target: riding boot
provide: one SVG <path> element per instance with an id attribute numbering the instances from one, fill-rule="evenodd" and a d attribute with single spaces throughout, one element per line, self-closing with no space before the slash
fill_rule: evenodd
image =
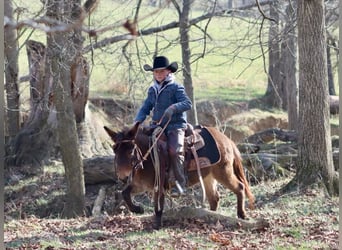
<path id="1" fill-rule="evenodd" d="M 170 160 L 170 166 L 173 171 L 176 181 L 175 180 L 176 186 L 178 188 L 173 188 L 171 191 L 171 196 L 177 196 L 180 194 L 184 194 L 186 190 L 185 189 L 186 181 L 184 175 L 184 166 L 183 168 L 184 160 L 183 151 L 184 141 L 185 129 L 172 129 L 167 132 L 168 149 Z"/>
<path id="2" fill-rule="evenodd" d="M 171 196 L 176 196 L 185 194 L 187 190 L 186 189 L 186 180 L 184 170 L 184 156 L 181 154 L 179 153 L 176 155 L 177 156 L 170 159 L 171 163 L 171 166 L 173 170 L 176 181 L 176 185 L 177 189 L 172 189 L 171 194 Z"/>

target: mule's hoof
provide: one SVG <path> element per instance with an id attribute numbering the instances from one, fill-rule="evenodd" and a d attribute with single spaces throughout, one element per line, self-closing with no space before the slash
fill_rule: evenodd
<path id="1" fill-rule="evenodd" d="M 154 230 L 158 230 L 162 227 L 161 222 L 157 221 L 155 221 L 152 226 Z"/>
<path id="2" fill-rule="evenodd" d="M 170 196 L 173 198 L 178 198 L 182 196 L 186 196 L 188 193 L 187 189 L 184 187 L 179 189 L 175 187 L 173 187 L 170 192 Z"/>
<path id="3" fill-rule="evenodd" d="M 246 215 L 244 213 L 242 214 L 238 214 L 238 218 L 245 220 L 247 219 Z"/>
<path id="4" fill-rule="evenodd" d="M 134 207 L 131 211 L 138 214 L 143 214 L 144 212 L 144 211 L 143 207 L 139 206 L 135 206 L 137 207 Z"/>

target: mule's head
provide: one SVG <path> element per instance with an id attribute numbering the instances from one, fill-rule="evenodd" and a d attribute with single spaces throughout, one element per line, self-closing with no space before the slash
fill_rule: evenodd
<path id="1" fill-rule="evenodd" d="M 104 127 L 105 130 L 114 142 L 113 149 L 115 155 L 114 162 L 116 169 L 117 175 L 120 179 L 124 179 L 129 176 L 132 170 L 133 165 L 132 160 L 133 162 L 134 155 L 133 151 L 134 151 L 135 144 L 134 140 L 140 123 L 136 123 L 133 127 L 129 128 L 124 128 L 121 132 L 116 132 L 105 126 Z"/>

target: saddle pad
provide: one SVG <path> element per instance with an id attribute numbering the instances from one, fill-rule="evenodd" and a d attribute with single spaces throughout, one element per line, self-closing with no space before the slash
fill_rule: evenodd
<path id="1" fill-rule="evenodd" d="M 205 127 L 201 127 L 201 129 L 199 133 L 202 137 L 204 141 L 204 146 L 196 150 L 196 151 L 198 155 L 200 168 L 207 167 L 217 163 L 220 159 L 220 154 L 216 143 L 213 137 L 210 133 Z M 188 171 L 196 170 L 197 169 L 196 162 L 195 162 L 193 154 L 191 152 L 191 159 L 188 166 Z"/>

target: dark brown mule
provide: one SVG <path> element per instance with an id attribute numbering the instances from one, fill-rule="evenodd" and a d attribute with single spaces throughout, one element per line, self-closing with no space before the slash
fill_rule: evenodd
<path id="1" fill-rule="evenodd" d="M 155 172 L 150 153 L 145 154 L 150 148 L 150 143 L 149 136 L 143 133 L 138 123 L 131 128 L 125 128 L 119 132 L 115 132 L 107 127 L 104 127 L 106 131 L 114 142 L 115 164 L 118 177 L 122 179 L 129 177 L 129 182 L 122 192 L 123 198 L 127 204 L 130 211 L 137 213 L 143 213 L 143 208 L 134 204 L 132 200 L 131 195 L 137 194 L 146 191 L 153 191 L 154 197 L 155 223 L 153 227 L 158 228 L 161 226 L 161 220 L 164 202 L 164 188 L 166 187 L 165 170 L 167 168 L 168 156 L 165 144 L 161 142 L 158 145 L 160 156 L 160 180 L 158 185 L 155 189 Z M 235 193 L 237 197 L 237 212 L 238 218 L 246 219 L 245 204 L 244 198 L 246 194 L 249 200 L 249 206 L 252 210 L 254 206 L 254 197 L 250 190 L 248 182 L 245 177 L 240 155 L 235 143 L 215 128 L 211 127 L 206 127 L 215 140 L 220 152 L 221 158 L 216 164 L 206 168 L 201 169 L 206 195 L 211 210 L 218 210 L 219 194 L 217 190 L 217 181 Z M 188 182 L 189 186 L 193 185 L 199 182 L 199 177 L 197 171 L 190 171 L 188 174 Z M 144 161 L 141 160 L 144 155 L 149 155 Z M 139 165 L 143 162 L 143 168 Z"/>

